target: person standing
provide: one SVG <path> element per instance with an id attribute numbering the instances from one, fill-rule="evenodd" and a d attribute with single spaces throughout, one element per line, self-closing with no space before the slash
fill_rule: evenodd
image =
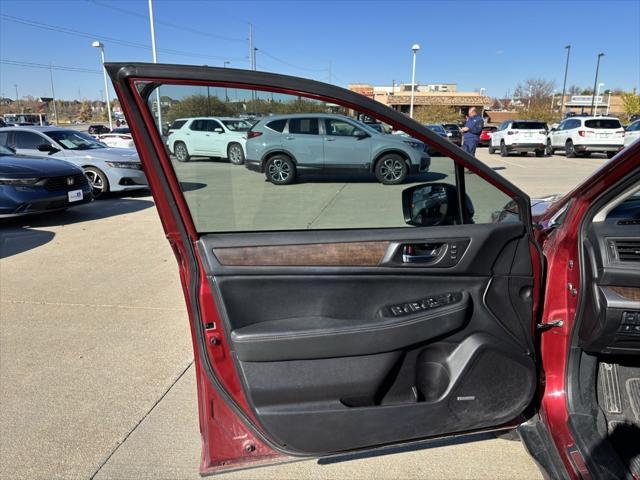
<path id="1" fill-rule="evenodd" d="M 468 117 L 462 130 L 464 132 L 463 137 L 463 150 L 464 150 L 474 156 L 484 124 L 482 117 L 478 115 L 475 106 L 469 109 Z"/>

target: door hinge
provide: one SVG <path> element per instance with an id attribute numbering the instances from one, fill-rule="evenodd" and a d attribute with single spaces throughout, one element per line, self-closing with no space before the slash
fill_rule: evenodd
<path id="1" fill-rule="evenodd" d="M 544 331 L 551 329 L 551 328 L 562 327 L 564 323 L 562 320 L 555 320 L 549 322 L 537 324 L 537 330 Z"/>

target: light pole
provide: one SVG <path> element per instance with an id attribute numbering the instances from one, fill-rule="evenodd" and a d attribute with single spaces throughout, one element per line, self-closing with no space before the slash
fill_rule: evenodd
<path id="1" fill-rule="evenodd" d="M 606 116 L 610 115 L 609 114 L 610 105 L 611 95 L 611 90 L 609 89 L 608 95 L 608 99 L 606 111 Z"/>
<path id="2" fill-rule="evenodd" d="M 50 79 L 52 95 L 52 99 L 54 114 L 56 120 L 56 124 L 58 127 L 59 123 L 57 110 L 56 103 L 54 86 L 52 70 L 52 65 L 51 62 L 49 67 L 50 75 Z"/>
<path id="3" fill-rule="evenodd" d="M 152 0 L 148 0 L 148 8 L 149 14 L 150 28 L 152 51 L 152 55 L 153 63 L 157 63 L 157 58 L 156 43 L 154 21 L 153 8 L 153 4 Z M 157 117 L 159 131 L 160 135 L 163 135 L 161 106 L 160 85 L 156 89 Z"/>
<path id="4" fill-rule="evenodd" d="M 599 67 L 600 59 L 606 54 L 602 53 L 599 53 L 597 57 L 597 63 L 594 83 L 592 100 L 591 107 L 591 115 L 595 114 L 594 113 L 595 94 L 596 88 L 598 81 Z"/>
<path id="5" fill-rule="evenodd" d="M 104 48 L 104 44 L 98 41 L 94 41 L 92 44 L 92 47 L 100 49 L 102 65 L 103 67 L 103 72 L 105 92 L 106 94 L 107 106 L 109 125 L 109 129 L 112 130 L 113 128 L 112 122 L 112 118 L 109 94 L 108 86 L 107 73 L 105 67 L 104 69 L 105 57 Z"/>
<path id="6" fill-rule="evenodd" d="M 533 85 L 530 85 L 529 92 L 527 108 L 527 110 L 530 110 L 531 100 L 532 95 Z"/>
<path id="7" fill-rule="evenodd" d="M 564 109 L 565 103 L 564 103 L 566 87 L 567 76 L 568 70 L 571 45 L 566 45 L 565 48 L 567 51 L 565 70 L 564 77 L 562 95 L 561 105 L 561 109 L 560 113 L 562 114 L 564 113 Z"/>
<path id="8" fill-rule="evenodd" d="M 16 84 L 14 84 L 16 97 L 16 101 L 18 109 L 22 108 L 21 107 L 19 100 L 18 89 L 18 85 Z M 25 113 L 21 111 L 20 113 Z"/>
<path id="9" fill-rule="evenodd" d="M 416 43 L 412 47 L 411 49 L 413 53 L 412 72 L 412 83 L 411 87 L 410 108 L 410 112 L 409 114 L 410 118 L 413 118 L 414 101 L 415 91 L 415 81 L 416 59 L 417 53 L 420 49 L 420 45 Z"/>
<path id="10" fill-rule="evenodd" d="M 606 84 L 602 83 L 599 83 L 597 89 L 597 91 L 595 101 L 595 114 L 597 117 L 597 111 L 599 100 L 599 96 L 600 88 Z"/>

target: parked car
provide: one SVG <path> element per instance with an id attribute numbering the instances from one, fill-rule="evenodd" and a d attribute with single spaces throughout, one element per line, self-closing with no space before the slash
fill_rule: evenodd
<path id="1" fill-rule="evenodd" d="M 367 201 L 361 184 L 339 185 L 349 193 L 337 201 L 334 191 L 298 186 L 279 191 L 282 206 L 296 193 L 300 210 L 313 209 L 317 219 L 325 207 L 341 211 L 355 226 L 346 228 L 278 223 L 295 210 L 260 209 L 265 189 L 254 183 L 250 188 L 203 194 L 196 202 L 185 202 L 179 181 L 185 166 L 175 169 L 161 145 L 151 141 L 158 135 L 148 105 L 152 89 L 131 86 L 155 84 L 249 86 L 261 93 L 275 90 L 367 112 L 423 140 L 434 140 L 435 134 L 389 107 L 336 86 L 295 77 L 247 70 L 122 62 L 105 64 L 121 101 L 131 112 L 131 127 L 141 140 L 146 171 L 159 187 L 152 192 L 164 230 L 177 259 L 192 333 L 202 446 L 200 465 L 202 474 L 273 464 L 295 458 L 338 457 L 344 461 L 429 445 L 427 439 L 453 437 L 456 442 L 483 439 L 487 432 L 516 430 L 545 479 L 632 479 L 637 471 L 640 371 L 640 285 L 637 272 L 640 259 L 640 233 L 637 214 L 640 201 L 640 143 L 631 145 L 566 195 L 550 201 L 542 213 L 533 217 L 530 197 L 482 162 L 442 142 L 458 173 L 441 182 L 422 183 L 399 190 L 396 206 Z M 249 144 L 267 139 L 276 147 L 284 134 L 299 140 L 333 131 L 321 126 L 336 117 L 312 114 L 260 121 Z M 511 199 L 494 218 L 510 220 L 473 222 L 471 204 L 490 201 L 490 197 Z M 404 219 L 405 228 L 358 223 L 358 213 L 373 210 L 382 217 L 386 212 Z M 229 199 L 234 231 L 215 230 L 210 207 Z M 354 142 L 379 141 L 364 127 L 342 118 L 346 131 L 367 133 L 344 138 L 350 156 Z M 252 224 L 240 207 L 258 204 L 259 217 Z M 474 177 L 459 174 L 468 168 Z"/>
<path id="2" fill-rule="evenodd" d="M 109 147 L 118 148 L 135 148 L 134 142 L 132 136 L 128 127 L 122 127 L 114 129 L 108 133 L 98 135 L 97 138 L 99 141 L 105 144 Z"/>
<path id="3" fill-rule="evenodd" d="M 491 135 L 488 146 L 489 153 L 492 154 L 498 149 L 501 156 L 505 157 L 512 153 L 517 152 L 522 155 L 526 155 L 530 152 L 535 152 L 536 156 L 544 156 L 547 131 L 547 125 L 543 122 L 527 120 L 510 120 L 502 123 Z"/>
<path id="4" fill-rule="evenodd" d="M 452 123 L 444 123 L 442 125 L 445 130 L 446 131 L 450 141 L 458 146 L 462 146 L 462 136 L 463 138 L 462 132 L 458 124 Z"/>
<path id="5" fill-rule="evenodd" d="M 62 159 L 82 167 L 92 186 L 94 198 L 98 198 L 106 193 L 147 188 L 148 184 L 139 159 L 135 149 L 109 148 L 88 134 L 74 130 L 54 127 L 8 127 L 0 129 L 0 144 L 14 149 L 18 154 L 53 159 Z"/>
<path id="6" fill-rule="evenodd" d="M 427 171 L 431 161 L 423 142 L 407 137 L 382 134 L 365 124 L 341 115 L 321 114 L 297 114 L 262 118 L 248 131 L 246 168 L 264 173 L 269 181 L 277 185 L 290 184 L 299 176 L 309 173 L 332 173 L 375 174 L 378 181 L 386 185 L 402 183 L 408 175 Z M 345 157 L 344 150 L 349 150 L 350 155 Z"/>
<path id="7" fill-rule="evenodd" d="M 103 125 L 99 124 L 95 125 L 90 125 L 88 128 L 88 133 L 94 137 L 101 134 L 109 133 L 110 129 L 107 127 Z"/>
<path id="8" fill-rule="evenodd" d="M 188 162 L 192 156 L 219 157 L 226 158 L 235 165 L 242 165 L 245 160 L 245 149 L 247 134 L 252 124 L 244 118 L 218 117 L 195 117 L 197 118 L 177 119 L 171 126 L 168 133 L 167 145 L 171 153 L 173 153 L 179 162 Z"/>
<path id="9" fill-rule="evenodd" d="M 640 137 L 640 119 L 628 125 L 624 134 L 624 146 L 626 147 L 630 145 Z"/>
<path id="10" fill-rule="evenodd" d="M 478 145 L 481 146 L 489 146 L 493 132 L 494 132 L 499 128 L 495 126 L 485 126 L 482 130 L 479 139 L 479 141 Z"/>
<path id="11" fill-rule="evenodd" d="M 92 189 L 82 169 L 66 161 L 55 159 L 46 159 L 16 155 L 15 151 L 5 146 L 0 145 L 0 218 L 4 218 L 60 210 L 90 202 L 92 198 Z"/>
<path id="12" fill-rule="evenodd" d="M 546 142 L 546 152 L 551 155 L 557 150 L 563 150 L 568 158 L 582 156 L 588 156 L 594 153 L 604 153 L 611 159 L 624 145 L 624 130 L 619 120 L 614 117 L 596 117 L 592 116 L 582 117 L 576 116 L 563 120 L 556 129 L 550 130 Z"/>
<path id="13" fill-rule="evenodd" d="M 441 137 L 445 139 L 450 140 L 449 136 L 447 132 L 441 124 L 426 124 L 425 127 L 437 134 Z M 442 154 L 440 151 L 428 145 L 427 149 L 427 153 L 431 156 L 441 156 Z"/>

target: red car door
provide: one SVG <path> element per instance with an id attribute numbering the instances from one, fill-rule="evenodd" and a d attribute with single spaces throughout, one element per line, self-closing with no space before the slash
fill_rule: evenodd
<path id="1" fill-rule="evenodd" d="M 207 473 L 301 457 L 318 457 L 489 429 L 512 428 L 532 414 L 539 376 L 534 336 L 541 267 L 540 254 L 533 240 L 529 197 L 482 163 L 413 120 L 370 99 L 338 87 L 304 79 L 259 72 L 218 68 L 141 64 L 107 64 L 131 129 L 168 239 L 176 255 L 189 314 L 195 356 L 202 449 L 201 471 Z M 277 142 L 290 114 L 335 118 L 369 116 L 411 136 L 388 136 L 389 147 L 371 161 L 368 172 L 332 177 L 308 173 L 292 152 L 278 151 Z M 177 162 L 167 150 L 153 113 L 157 92 L 172 99 L 170 109 L 162 112 L 162 122 L 199 115 L 208 109 L 215 115 L 244 117 L 244 112 L 257 112 L 247 143 L 247 168 L 218 161 Z M 291 185 L 276 185 L 264 180 L 275 158 L 297 176 Z M 403 185 L 380 185 L 375 170 L 382 160 L 399 171 Z M 428 158 L 427 146 L 445 153 L 446 157 Z M 511 215 L 499 214 L 507 204 Z"/>

